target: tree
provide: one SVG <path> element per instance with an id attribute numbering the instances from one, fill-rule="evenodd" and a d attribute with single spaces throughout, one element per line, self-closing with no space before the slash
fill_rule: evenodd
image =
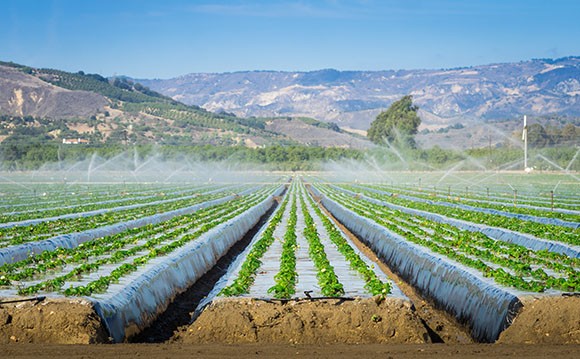
<path id="1" fill-rule="evenodd" d="M 533 147 L 542 148 L 552 144 L 551 138 L 546 131 L 546 129 L 540 124 L 535 123 L 528 126 L 527 134 L 528 138 L 528 144 Z"/>
<path id="2" fill-rule="evenodd" d="M 388 143 L 409 146 L 415 148 L 415 142 L 414 137 L 422 120 L 417 116 L 418 107 L 412 104 L 412 95 L 407 95 L 395 102 L 385 111 L 381 112 L 372 123 L 367 135 L 370 140 L 375 143 L 380 144 Z"/>
<path id="3" fill-rule="evenodd" d="M 561 133 L 561 142 L 573 145 L 574 143 L 578 141 L 578 137 L 580 136 L 580 132 L 573 123 L 568 123 L 562 128 Z"/>

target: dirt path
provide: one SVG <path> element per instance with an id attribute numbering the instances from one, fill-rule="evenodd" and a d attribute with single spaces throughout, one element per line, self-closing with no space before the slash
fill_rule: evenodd
<path id="1" fill-rule="evenodd" d="M 258 344 L 231 345 L 215 344 L 192 345 L 186 344 L 127 344 L 105 345 L 50 345 L 44 344 L 0 345 L 3 358 L 27 359 L 46 358 L 81 358 L 118 359 L 141 357 L 148 358 L 158 358 L 185 359 L 201 357 L 206 358 L 223 358 L 234 357 L 238 359 L 262 357 L 273 357 L 280 358 L 291 357 L 314 358 L 395 358 L 399 359 L 416 358 L 499 358 L 514 357 L 530 359 L 541 358 L 575 358 L 580 354 L 580 345 L 517 345 L 471 344 L 388 344 L 346 345 L 342 344 L 326 345 L 279 345 L 262 343 Z"/>

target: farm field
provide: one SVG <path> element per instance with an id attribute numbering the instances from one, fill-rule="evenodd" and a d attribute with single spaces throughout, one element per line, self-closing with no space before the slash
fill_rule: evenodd
<path id="1" fill-rule="evenodd" d="M 158 329 L 174 302 L 183 305 L 183 295 L 205 287 L 189 305 L 185 315 L 196 319 L 191 323 L 170 328 L 169 336 L 175 345 L 198 345 L 254 343 L 312 345 L 331 343 L 401 344 L 443 342 L 453 344 L 476 342 L 513 344 L 522 343 L 580 344 L 580 184 L 572 174 L 548 174 L 478 173 L 392 172 L 363 175 L 367 182 L 342 173 L 254 174 L 233 182 L 207 181 L 143 182 L 127 181 L 116 182 L 48 181 L 23 182 L 3 174 L 0 189 L 0 331 L 3 343 L 118 343 L 135 340 L 142 331 Z"/>

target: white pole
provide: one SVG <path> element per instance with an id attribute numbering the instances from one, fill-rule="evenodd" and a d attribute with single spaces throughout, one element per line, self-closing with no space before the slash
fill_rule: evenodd
<path id="1" fill-rule="evenodd" d="M 528 166 L 527 161 L 527 149 L 528 145 L 527 126 L 527 118 L 525 114 L 524 116 L 524 123 L 523 132 L 522 136 L 524 141 L 524 170 L 527 170 Z"/>

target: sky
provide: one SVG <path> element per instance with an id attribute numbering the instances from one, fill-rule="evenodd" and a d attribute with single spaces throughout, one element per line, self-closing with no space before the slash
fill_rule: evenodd
<path id="1" fill-rule="evenodd" d="M 191 0 L 0 0 L 0 61 L 11 61 L 31 66 L 100 74 L 106 76 L 125 75 L 137 78 L 171 78 L 189 73 L 258 70 L 308 71 L 330 68 L 341 70 L 437 69 L 580 55 L 580 0 L 331 0 L 309 1 L 297 0 L 219 1 Z"/>

